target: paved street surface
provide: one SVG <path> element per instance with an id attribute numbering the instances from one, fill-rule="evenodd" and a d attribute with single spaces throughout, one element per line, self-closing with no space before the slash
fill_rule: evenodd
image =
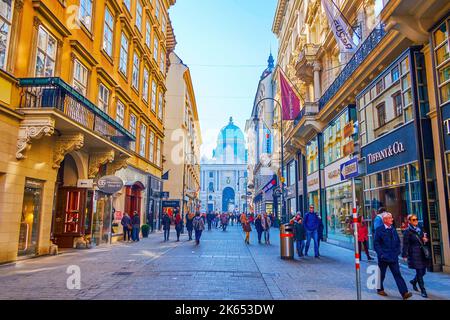
<path id="1" fill-rule="evenodd" d="M 310 257 L 288 261 L 279 258 L 278 229 L 272 229 L 272 245 L 257 244 L 256 231 L 251 233 L 251 245 L 245 245 L 241 227 L 229 226 L 226 232 L 220 230 L 204 231 L 200 246 L 196 247 L 194 241 L 187 241 L 187 234 L 182 235 L 181 242 L 175 242 L 176 237 L 172 232 L 170 242 L 163 242 L 163 233 L 155 233 L 137 243 L 118 244 L 87 250 L 70 250 L 58 255 L 20 261 L 14 264 L 0 266 L 0 299 L 160 299 L 164 300 L 191 299 L 321 299 L 351 300 L 356 298 L 354 263 L 352 251 L 324 243 L 321 247 L 321 259 Z M 450 299 L 450 276 L 442 273 L 428 273 L 425 278 L 430 299 Z M 386 291 L 391 295 L 386 298 L 378 296 L 374 290 L 370 290 L 366 287 L 368 262 L 362 261 L 362 299 L 395 300 L 401 299 L 389 272 L 386 280 Z M 81 289 L 69 290 L 66 284 L 68 276 L 67 268 L 72 265 L 80 266 L 81 273 Z M 406 281 L 412 278 L 413 273 L 405 267 L 401 268 Z M 412 300 L 423 300 L 418 293 L 414 293 Z"/>

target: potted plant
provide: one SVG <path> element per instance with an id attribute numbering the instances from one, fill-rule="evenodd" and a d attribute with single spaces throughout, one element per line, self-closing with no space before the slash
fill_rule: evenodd
<path id="1" fill-rule="evenodd" d="M 150 229 L 150 226 L 147 224 L 143 224 L 141 227 L 142 235 L 144 238 L 148 238 L 149 233 Z"/>

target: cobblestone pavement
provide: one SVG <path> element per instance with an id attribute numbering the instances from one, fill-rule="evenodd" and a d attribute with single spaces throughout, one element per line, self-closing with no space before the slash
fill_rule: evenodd
<path id="1" fill-rule="evenodd" d="M 171 234 L 171 242 L 162 242 L 163 234 L 159 232 L 153 234 L 137 243 L 122 243 L 85 250 L 69 250 L 57 256 L 50 256 L 20 261 L 14 264 L 0 266 L 0 299 L 118 299 L 137 300 L 150 299 L 154 300 L 201 299 L 306 299 L 347 300 L 356 299 L 354 262 L 352 251 L 325 243 L 321 244 L 321 258 L 308 257 L 294 260 L 281 260 L 277 229 L 271 229 L 271 245 L 257 244 L 256 232 L 251 232 L 251 245 L 245 245 L 241 227 L 231 226 L 224 232 L 220 230 L 204 231 L 200 246 L 195 246 L 194 241 L 187 241 L 187 234 L 183 234 L 179 243 L 174 241 L 175 235 Z M 430 299 L 450 299 L 450 275 L 439 273 L 428 273 L 425 279 Z M 385 289 L 390 295 L 385 298 L 378 296 L 375 291 L 367 288 L 367 267 L 375 264 L 362 261 L 362 299 L 388 300 L 401 299 L 389 272 L 385 282 Z M 67 268 L 72 265 L 80 266 L 81 273 L 81 290 L 68 290 L 66 284 L 68 277 Z M 402 266 L 402 272 L 406 281 L 413 277 L 413 272 Z M 412 299 L 423 300 L 418 293 L 414 293 Z"/>

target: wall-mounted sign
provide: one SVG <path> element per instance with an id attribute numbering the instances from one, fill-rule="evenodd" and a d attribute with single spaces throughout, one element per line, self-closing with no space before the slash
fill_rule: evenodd
<path id="1" fill-rule="evenodd" d="M 398 141 L 395 141 L 395 142 L 385 148 L 384 148 L 379 151 L 372 153 L 367 154 L 368 164 L 372 164 L 385 159 L 406 151 L 406 150 L 402 142 Z"/>
<path id="2" fill-rule="evenodd" d="M 111 194 L 113 194 L 121 190 L 124 184 L 122 179 L 121 178 L 116 176 L 111 175 L 109 176 L 105 176 L 101 178 L 97 181 L 97 186 L 100 191 L 104 193 Z"/>
<path id="3" fill-rule="evenodd" d="M 444 121 L 444 130 L 445 134 L 450 135 L 450 118 L 449 118 L 445 120 Z"/>
<path id="4" fill-rule="evenodd" d="M 348 143 L 343 146 L 343 150 L 344 156 L 346 156 L 354 153 L 355 149 L 355 145 L 353 140 L 350 140 Z"/>
<path id="5" fill-rule="evenodd" d="M 352 136 L 354 132 L 354 128 L 353 121 L 350 121 L 350 122 L 346 124 L 343 130 L 343 134 L 344 138 L 346 138 Z"/>
<path id="6" fill-rule="evenodd" d="M 77 182 L 77 188 L 93 188 L 94 179 L 79 179 Z"/>
<path id="7" fill-rule="evenodd" d="M 324 186 L 326 187 L 331 186 L 337 184 L 341 182 L 341 165 L 350 159 L 349 157 L 345 157 L 341 159 L 332 163 L 324 168 Z"/>
<path id="8" fill-rule="evenodd" d="M 318 190 L 320 185 L 319 182 L 319 171 L 316 172 L 308 176 L 307 177 L 307 192 L 310 192 Z"/>
<path id="9" fill-rule="evenodd" d="M 359 175 L 358 164 L 358 159 L 356 158 L 352 158 L 352 159 L 342 164 L 341 163 L 340 172 L 341 172 L 340 177 L 342 181 L 353 178 L 357 177 Z"/>
<path id="10" fill-rule="evenodd" d="M 414 122 L 410 122 L 410 123 L 392 131 L 375 140 L 367 145 L 361 148 L 361 154 L 366 160 L 366 173 L 369 174 L 380 171 L 399 166 L 403 164 L 409 163 L 417 160 L 417 149 L 415 135 L 416 135 Z"/>
<path id="11" fill-rule="evenodd" d="M 441 108 L 442 112 L 443 126 L 442 131 L 443 129 L 443 133 L 444 145 L 446 151 L 450 150 L 450 104 L 447 105 Z"/>

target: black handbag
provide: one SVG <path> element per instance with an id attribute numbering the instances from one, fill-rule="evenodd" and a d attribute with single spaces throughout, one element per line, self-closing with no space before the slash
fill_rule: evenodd
<path id="1" fill-rule="evenodd" d="M 421 249 L 426 260 L 430 260 L 431 258 L 431 253 L 429 248 L 423 244 L 423 243 L 419 236 L 415 233 L 416 238 L 418 239 L 421 246 Z"/>

